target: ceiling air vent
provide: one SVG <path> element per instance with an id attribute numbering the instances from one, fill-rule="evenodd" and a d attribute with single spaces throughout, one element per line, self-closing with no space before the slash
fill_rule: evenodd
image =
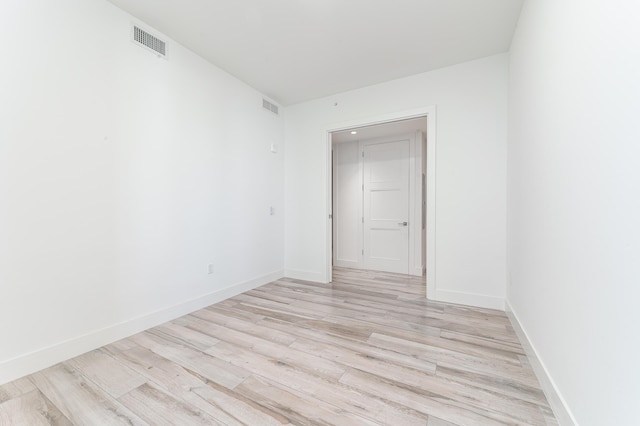
<path id="1" fill-rule="evenodd" d="M 160 57 L 166 58 L 167 54 L 165 41 L 162 40 L 152 35 L 134 24 L 132 34 L 133 40 L 135 43 L 151 51 Z"/>
<path id="2" fill-rule="evenodd" d="M 263 100 L 263 108 L 272 112 L 277 115 L 278 115 L 278 106 L 264 99 Z"/>

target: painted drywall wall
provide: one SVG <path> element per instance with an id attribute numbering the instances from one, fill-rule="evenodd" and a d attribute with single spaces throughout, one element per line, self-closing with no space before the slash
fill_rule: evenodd
<path id="1" fill-rule="evenodd" d="M 640 424 L 637 402 L 640 398 L 638 355 L 640 351 L 637 327 L 640 322 L 640 273 L 638 268 L 640 256 L 640 153 L 638 117 L 640 110 L 640 62 L 638 54 L 640 35 L 637 19 L 640 9 L 637 2 L 597 2 L 537 0 L 525 2 L 511 48 L 510 65 L 508 171 L 508 270 L 512 280 L 508 288 L 508 300 L 566 408 L 561 420 L 563 424 L 598 425 L 623 425 Z"/>
<path id="2" fill-rule="evenodd" d="M 436 283 L 442 297 L 455 302 L 500 308 L 504 306 L 506 254 L 506 164 L 508 60 L 507 55 L 499 55 L 292 106 L 285 108 L 285 203 L 286 207 L 285 268 L 287 275 L 319 281 L 325 280 L 324 236 L 327 192 L 326 177 L 327 152 L 326 131 L 333 124 L 365 117 L 373 117 L 435 105 L 437 109 L 436 214 Z"/>
<path id="3" fill-rule="evenodd" d="M 283 141 L 283 119 L 262 109 L 262 95 L 169 39 L 169 60 L 160 59 L 130 41 L 132 18 L 104 0 L 35 0 L 0 3 L 0 37 L 5 41 L 0 76 L 0 318 L 0 383 L 187 311 L 282 275 L 284 246 L 283 155 L 270 153 L 270 144 Z M 208 274 L 208 264 L 213 263 L 213 274 Z"/>
<path id="4" fill-rule="evenodd" d="M 362 192 L 362 171 L 360 159 L 360 149 L 358 140 L 333 144 L 333 225 L 333 264 L 337 266 L 355 268 L 362 268 Z"/>

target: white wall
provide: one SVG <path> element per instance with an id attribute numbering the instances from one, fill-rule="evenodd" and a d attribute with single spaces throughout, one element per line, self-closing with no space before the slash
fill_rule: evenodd
<path id="1" fill-rule="evenodd" d="M 333 201 L 333 264 L 337 266 L 355 268 L 362 268 L 362 183 L 361 153 L 358 141 L 352 141 L 333 144 L 333 187 L 332 191 Z"/>
<path id="2" fill-rule="evenodd" d="M 568 410 L 562 415 L 565 425 L 575 421 L 581 425 L 623 425 L 640 424 L 640 415 L 637 404 L 640 399 L 640 341 L 638 337 L 640 289 L 640 126 L 640 60 L 638 54 L 640 31 L 637 21 L 640 10 L 637 1 L 603 2 L 526 0 L 511 49 L 510 72 L 510 104 L 508 162 L 508 267 L 511 278 L 507 299 Z"/>
<path id="3" fill-rule="evenodd" d="M 130 27 L 133 18 L 103 0 L 0 2 L 0 37 L 3 41 L 0 91 L 0 383 L 152 325 L 282 275 L 284 245 L 283 154 L 270 154 L 269 145 L 283 139 L 283 120 L 261 108 L 261 94 L 169 40 L 170 60 L 160 59 L 130 42 Z M 207 265 L 214 263 L 214 274 L 207 275 Z M 269 206 L 275 206 L 276 216 L 269 216 Z"/>
<path id="4" fill-rule="evenodd" d="M 506 232 L 506 173 L 507 89 L 508 55 L 498 55 L 483 59 L 292 106 L 285 108 L 285 202 L 286 206 L 285 267 L 288 276 L 323 281 L 326 256 L 324 252 L 325 206 L 327 196 L 326 177 L 327 149 L 325 129 L 333 124 L 366 117 L 374 117 L 433 105 L 437 105 L 436 226 L 436 281 L 440 296 L 444 299 L 461 303 L 500 308 L 504 306 L 506 258 L 505 248 Z"/>

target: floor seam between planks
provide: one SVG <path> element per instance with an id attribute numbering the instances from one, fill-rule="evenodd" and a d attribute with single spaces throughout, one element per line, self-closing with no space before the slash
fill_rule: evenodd
<path id="1" fill-rule="evenodd" d="M 0 425 L 153 425 L 157 424 L 204 425 L 420 425 L 424 426 L 525 424 L 530 425 L 557 425 L 555 419 L 524 352 L 504 312 L 428 301 L 423 278 L 391 273 L 335 268 L 332 283 L 326 284 L 283 278 L 15 381 L 0 387 Z"/>

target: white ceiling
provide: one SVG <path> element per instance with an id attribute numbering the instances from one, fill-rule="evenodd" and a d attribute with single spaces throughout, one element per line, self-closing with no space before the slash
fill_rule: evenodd
<path id="1" fill-rule="evenodd" d="M 383 137 L 412 133 L 418 130 L 427 131 L 427 117 L 408 119 L 382 124 L 350 129 L 341 131 L 332 132 L 332 143 L 339 143 Z M 351 134 L 354 130 L 357 134 Z"/>
<path id="2" fill-rule="evenodd" d="M 523 0 L 194 0 L 108 0 L 145 23 L 181 43 L 214 64 L 247 83 L 282 105 L 292 104 L 508 51 Z"/>

